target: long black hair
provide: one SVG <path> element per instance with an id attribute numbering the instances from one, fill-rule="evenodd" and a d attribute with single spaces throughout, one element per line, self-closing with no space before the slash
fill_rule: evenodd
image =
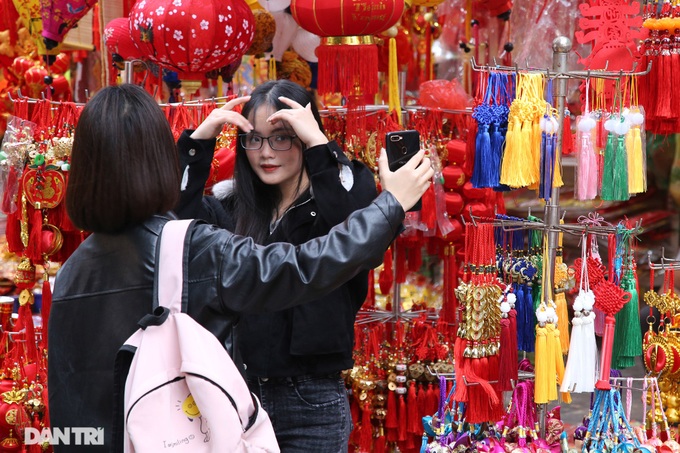
<path id="1" fill-rule="evenodd" d="M 227 199 L 236 220 L 235 233 L 251 237 L 258 243 L 264 243 L 269 234 L 269 230 L 273 215 L 277 211 L 281 198 L 281 194 L 277 186 L 264 184 L 252 168 L 241 144 L 237 140 L 237 150 L 234 173 L 234 190 Z M 322 132 L 325 131 L 313 95 L 296 83 L 284 79 L 275 81 L 270 81 L 260 85 L 252 92 L 251 99 L 243 106 L 242 115 L 247 118 L 259 108 L 273 107 L 276 111 L 291 108 L 278 99 L 281 95 L 293 100 L 304 106 L 310 104 L 314 116 Z M 298 180 L 298 195 L 299 197 L 303 178 L 302 170 Z M 303 142 L 303 151 L 305 147 Z"/>

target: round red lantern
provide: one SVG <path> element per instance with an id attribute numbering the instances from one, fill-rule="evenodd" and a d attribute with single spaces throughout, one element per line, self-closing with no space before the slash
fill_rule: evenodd
<path id="1" fill-rule="evenodd" d="M 314 0 L 292 0 L 290 7 L 291 13 L 296 22 L 304 29 L 323 38 L 316 52 L 319 59 L 318 90 L 321 94 L 337 92 L 345 94 L 374 94 L 378 88 L 378 59 L 377 48 L 373 42 L 373 36 L 386 30 L 398 22 L 404 10 L 404 0 L 365 0 L 360 3 L 341 0 L 326 0 L 322 2 Z"/>
<path id="2" fill-rule="evenodd" d="M 103 34 L 104 42 L 107 49 L 111 54 L 117 54 L 124 60 L 132 60 L 142 58 L 142 53 L 133 41 L 130 31 L 130 21 L 128 17 L 120 17 L 112 20 L 105 26 Z"/>
<path id="3" fill-rule="evenodd" d="M 66 72 L 69 68 L 71 60 L 69 55 L 63 52 L 58 54 L 55 58 L 54 62 L 49 65 L 49 69 L 52 74 L 62 74 Z"/>
<path id="4" fill-rule="evenodd" d="M 35 98 L 40 98 L 40 93 L 46 88 L 45 79 L 48 75 L 47 69 L 36 65 L 25 72 L 24 78 L 29 91 L 29 96 Z"/>
<path id="5" fill-rule="evenodd" d="M 145 57 L 164 68 L 176 71 L 183 80 L 192 79 L 202 79 L 208 71 L 217 70 L 241 59 L 253 41 L 255 24 L 253 13 L 245 0 L 225 0 L 210 2 L 199 0 L 142 0 L 135 3 L 130 12 L 130 33 L 134 42 Z"/>

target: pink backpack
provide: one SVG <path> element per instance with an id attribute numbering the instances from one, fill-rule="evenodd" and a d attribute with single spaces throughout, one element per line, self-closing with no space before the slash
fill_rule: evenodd
<path id="1" fill-rule="evenodd" d="M 139 323 L 142 327 L 127 340 L 121 351 L 134 352 L 125 383 L 123 407 L 124 415 L 122 435 L 125 452 L 143 453 L 165 451 L 198 453 L 203 452 L 280 452 L 270 420 L 255 396 L 249 390 L 245 381 L 225 349 L 215 336 L 182 311 L 187 296 L 183 283 L 186 279 L 190 220 L 168 221 L 163 229 L 160 241 L 160 252 L 157 259 L 156 290 L 159 303 L 152 314 L 144 317 Z"/>

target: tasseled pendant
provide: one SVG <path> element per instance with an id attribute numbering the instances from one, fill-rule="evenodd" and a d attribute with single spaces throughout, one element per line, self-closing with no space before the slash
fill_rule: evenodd
<path id="1" fill-rule="evenodd" d="M 635 365 L 635 357 L 642 355 L 642 335 L 639 320 L 639 297 L 636 283 L 636 279 L 632 270 L 628 270 L 621 282 L 621 288 L 631 294 L 631 298 L 615 316 L 616 320 L 613 352 L 612 355 L 612 368 L 617 369 L 622 369 L 629 368 Z"/>
<path id="2" fill-rule="evenodd" d="M 630 195 L 628 189 L 628 172 L 627 153 L 625 145 L 625 135 L 626 131 L 619 134 L 617 130 L 616 145 L 614 167 L 614 199 L 620 201 L 625 201 L 629 199 Z"/>
<path id="3" fill-rule="evenodd" d="M 606 145 L 604 151 L 604 162 L 601 187 L 601 198 L 604 200 L 615 200 L 614 189 L 614 166 L 616 149 L 615 148 L 615 138 L 613 132 L 609 132 L 607 136 Z"/>
<path id="4" fill-rule="evenodd" d="M 544 325 L 538 324 L 536 328 L 535 364 L 535 387 L 534 402 L 537 404 L 544 404 L 549 402 L 549 375 L 551 374 L 548 365 L 548 355 L 547 330 Z"/>
<path id="5" fill-rule="evenodd" d="M 579 200 L 592 200 L 597 196 L 598 182 L 598 165 L 596 152 L 593 147 L 592 136 L 592 128 L 595 127 L 595 121 L 588 117 L 580 120 L 577 126 L 578 130 L 578 164 L 577 175 L 576 198 Z"/>

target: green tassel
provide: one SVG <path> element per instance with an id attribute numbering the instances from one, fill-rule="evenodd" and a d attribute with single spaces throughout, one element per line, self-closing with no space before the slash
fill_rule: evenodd
<path id="1" fill-rule="evenodd" d="M 618 135 L 614 159 L 614 199 L 618 201 L 627 201 L 630 197 L 628 186 L 628 173 L 627 152 L 624 135 Z"/>
<path id="2" fill-rule="evenodd" d="M 604 151 L 604 166 L 602 170 L 601 195 L 601 199 L 610 201 L 614 199 L 614 165 L 615 155 L 614 134 L 610 131 L 607 136 L 606 145 Z"/>
<path id="3" fill-rule="evenodd" d="M 612 353 L 612 363 L 611 367 L 615 369 L 623 369 L 635 366 L 635 357 L 642 356 L 642 336 L 639 318 L 639 296 L 636 287 L 636 280 L 635 275 L 632 270 L 627 270 L 621 282 L 621 288 L 631 294 L 631 299 L 616 315 L 616 325 L 615 330 L 614 345 Z"/>

